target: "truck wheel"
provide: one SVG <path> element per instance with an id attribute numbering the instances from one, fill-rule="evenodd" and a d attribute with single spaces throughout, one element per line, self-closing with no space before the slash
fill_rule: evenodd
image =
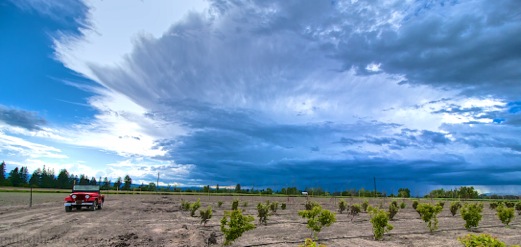
<path id="1" fill-rule="evenodd" d="M 65 206 L 65 211 L 67 212 L 71 212 L 72 210 L 72 206 Z"/>
<path id="2" fill-rule="evenodd" d="M 95 201 L 91 207 L 90 206 L 91 211 L 95 211 L 96 210 L 98 206 L 97 201 Z"/>

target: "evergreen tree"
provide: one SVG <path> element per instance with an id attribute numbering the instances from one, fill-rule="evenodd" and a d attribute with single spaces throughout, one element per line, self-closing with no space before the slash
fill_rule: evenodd
<path id="1" fill-rule="evenodd" d="M 32 186 L 41 187 L 42 183 L 42 170 L 39 168 L 37 168 L 32 174 L 30 179 L 29 182 Z"/>
<path id="2" fill-rule="evenodd" d="M 120 190 L 122 184 L 122 180 L 121 177 L 118 177 L 117 181 L 114 183 L 114 190 Z"/>
<path id="3" fill-rule="evenodd" d="M 82 174 L 81 176 L 80 174 L 79 183 L 81 185 L 89 185 L 90 181 L 89 180 L 86 176 L 87 175 Z"/>
<path id="4" fill-rule="evenodd" d="M 70 182 L 72 186 L 80 184 L 79 183 L 79 177 L 76 175 L 72 175 L 70 179 Z"/>
<path id="5" fill-rule="evenodd" d="M 6 181 L 6 165 L 4 161 L 1 163 L 0 164 L 0 185 L 5 185 Z"/>
<path id="6" fill-rule="evenodd" d="M 241 193 L 241 185 L 239 184 L 237 184 L 235 188 L 235 193 Z"/>
<path id="7" fill-rule="evenodd" d="M 19 169 L 18 167 L 15 167 L 9 174 L 8 180 L 11 186 L 17 187 L 21 185 L 21 181 Z"/>
<path id="8" fill-rule="evenodd" d="M 56 184 L 56 180 L 53 169 L 46 169 L 44 165 L 44 167 L 42 172 L 41 181 L 41 187 L 44 188 L 54 188 Z"/>
<path id="9" fill-rule="evenodd" d="M 101 187 L 101 189 L 106 190 L 108 190 L 110 187 L 110 182 L 111 184 L 110 179 L 109 181 L 107 177 L 105 177 L 103 181 L 103 183 Z"/>
<path id="10" fill-rule="evenodd" d="M 56 182 L 57 187 L 63 189 L 68 188 L 72 188 L 70 187 L 69 178 L 69 174 L 67 170 L 65 169 L 61 169 L 59 173 L 57 179 L 57 184 Z"/>
<path id="11" fill-rule="evenodd" d="M 19 176 L 20 174 L 21 185 L 27 185 L 28 183 L 29 176 L 28 173 L 28 168 L 26 167 L 22 167 L 20 170 Z"/>
<path id="12" fill-rule="evenodd" d="M 92 177 L 89 184 L 92 185 L 97 185 L 97 179 L 96 181 L 95 177 Z"/>
<path id="13" fill-rule="evenodd" d="M 124 184 L 122 190 L 130 190 L 131 188 L 132 180 L 129 175 L 126 175 L 124 178 Z"/>

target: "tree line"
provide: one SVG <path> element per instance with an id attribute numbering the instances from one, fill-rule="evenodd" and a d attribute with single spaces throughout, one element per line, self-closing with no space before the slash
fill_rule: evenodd
<path id="1" fill-rule="evenodd" d="M 16 167 L 6 174 L 6 165 L 4 161 L 0 165 L 0 186 L 26 187 L 47 188 L 72 189 L 73 185 L 100 185 L 100 189 L 105 190 L 113 189 L 114 190 L 132 190 L 132 180 L 128 174 L 122 179 L 120 176 L 114 183 L 106 177 L 101 181 L 101 176 L 97 181 L 95 177 L 90 178 L 83 174 L 78 176 L 68 172 L 66 169 L 61 169 L 56 177 L 54 169 L 44 167 L 42 168 L 37 168 L 30 176 L 27 166 Z"/>
<path id="2" fill-rule="evenodd" d="M 239 183 L 233 188 L 220 188 L 219 183 L 213 188 L 209 185 L 203 186 L 202 192 L 207 193 L 230 193 L 253 194 L 260 194 L 269 195 L 273 194 L 286 195 L 302 195 L 302 192 L 307 192 L 308 195 L 317 196 L 342 196 L 365 197 L 387 197 L 385 192 L 376 191 L 376 195 L 374 190 L 367 190 L 363 188 L 358 190 L 354 189 L 350 189 L 343 191 L 332 192 L 332 193 L 329 192 L 320 187 L 307 187 L 303 190 L 301 190 L 296 187 L 284 187 L 279 190 L 275 190 L 271 188 L 259 189 L 249 188 L 243 189 Z M 397 195 L 392 194 L 388 197 L 398 197 L 407 198 L 411 197 L 409 188 L 400 188 Z M 191 188 L 184 191 L 192 192 Z M 175 189 L 174 187 L 174 191 L 182 191 L 179 189 Z"/>
<path id="3" fill-rule="evenodd" d="M 73 185 L 77 184 L 82 185 L 100 185 L 100 189 L 105 190 L 124 190 L 128 191 L 132 190 L 143 191 L 159 191 L 219 193 L 265 194 L 266 195 L 276 194 L 289 195 L 301 195 L 305 190 L 309 195 L 320 196 L 338 196 L 379 197 L 387 197 L 385 193 L 366 189 L 362 188 L 358 190 L 354 189 L 350 189 L 343 191 L 330 193 L 319 187 L 315 188 L 307 188 L 300 190 L 295 187 L 282 188 L 276 191 L 270 188 L 260 189 L 248 188 L 244 190 L 239 183 L 233 188 L 226 187 L 221 189 L 218 183 L 213 189 L 209 184 L 200 188 L 186 188 L 182 189 L 174 186 L 160 187 L 153 183 L 147 185 L 143 184 L 136 186 L 132 184 L 132 179 L 128 174 L 123 178 L 119 177 L 113 182 L 106 177 L 98 179 L 84 175 L 77 175 L 71 174 L 65 169 L 61 169 L 56 177 L 54 169 L 44 167 L 36 169 L 30 176 L 27 166 L 16 167 L 8 173 L 6 173 L 6 165 L 3 161 L 0 165 L 0 186 L 27 187 L 48 188 L 71 189 Z M 480 195 L 474 187 L 463 186 L 452 190 L 436 189 L 428 193 L 425 197 L 430 198 L 455 198 L 468 199 L 487 198 L 498 199 L 502 198 L 507 199 L 517 198 L 517 196 Z M 411 197 L 409 188 L 399 188 L 397 195 L 390 194 L 389 197 L 394 197 L 407 198 Z"/>
<path id="4" fill-rule="evenodd" d="M 480 197 L 478 191 L 476 191 L 474 187 L 470 186 L 471 187 L 463 186 L 453 190 L 444 190 L 443 188 L 439 189 L 435 189 L 428 194 L 424 196 L 427 198 L 429 197 L 434 198 L 453 198 L 472 199 L 476 199 Z"/>
<path id="5" fill-rule="evenodd" d="M 321 188 L 307 188 L 300 190 L 295 187 L 282 188 L 276 191 L 271 188 L 259 189 L 250 188 L 244 189 L 239 183 L 233 188 L 226 187 L 221 189 L 218 184 L 213 188 L 208 185 L 202 187 L 202 189 L 187 188 L 183 189 L 171 186 L 159 188 L 155 183 L 149 183 L 148 185 L 142 184 L 138 186 L 132 186 L 132 178 L 127 174 L 123 179 L 119 177 L 113 182 L 106 177 L 97 179 L 94 177 L 89 178 L 87 175 L 77 175 L 71 174 L 65 169 L 61 169 L 56 177 L 53 169 L 44 167 L 36 169 L 30 176 L 27 167 L 16 167 L 7 174 L 5 162 L 0 163 L 0 186 L 27 187 L 70 189 L 76 184 L 83 185 L 100 185 L 100 189 L 105 190 L 116 190 L 159 191 L 190 192 L 221 193 L 263 194 L 268 195 L 274 194 L 293 195 L 301 195 L 305 190 L 309 195 L 320 196 L 326 196 L 330 195 L 337 196 L 352 196 L 371 197 L 375 196 L 374 191 L 363 189 L 357 190 L 353 189 L 340 192 L 329 193 Z M 406 188 L 400 188 L 398 191 L 398 197 L 410 198 L 410 190 Z M 386 196 L 385 193 L 377 192 L 376 196 Z"/>

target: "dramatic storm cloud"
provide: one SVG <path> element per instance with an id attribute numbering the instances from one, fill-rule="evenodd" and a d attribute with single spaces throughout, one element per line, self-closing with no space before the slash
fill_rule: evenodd
<path id="1" fill-rule="evenodd" d="M 230 186 L 239 183 L 246 187 L 322 187 L 329 190 L 370 187 L 375 176 L 381 189 L 390 193 L 401 187 L 410 187 L 416 195 L 437 187 L 451 188 L 463 185 L 475 186 L 484 192 L 520 193 L 519 169 L 521 162 L 521 98 L 521 4 L 517 1 L 494 1 L 263 1 L 157 2 L 129 1 L 126 9 L 118 8 L 116 3 L 89 1 L 72 9 L 83 11 L 72 32 L 58 31 L 49 34 L 52 61 L 66 67 L 67 74 L 52 74 L 53 83 L 60 83 L 81 95 L 75 100 L 62 100 L 63 104 L 76 106 L 65 113 L 37 108 L 28 104 L 15 108 L 0 108 L 0 120 L 6 124 L 0 132 L 4 136 L 31 137 L 31 141 L 57 147 L 67 158 L 50 162 L 93 164 L 92 176 L 123 176 L 128 173 L 137 181 L 152 182 L 160 172 L 163 184 Z M 49 3 L 46 8 L 16 4 L 23 14 L 34 10 L 56 22 L 61 22 L 54 10 L 68 7 Z M 45 112 L 46 121 L 31 109 Z M 26 130 L 16 132 L 10 126 L 18 126 Z M 81 152 L 68 150 L 88 147 Z M 61 114 L 67 115 L 66 120 L 55 116 Z M 138 22 L 132 16 L 143 16 Z M 76 172 L 84 172 L 77 165 Z"/>

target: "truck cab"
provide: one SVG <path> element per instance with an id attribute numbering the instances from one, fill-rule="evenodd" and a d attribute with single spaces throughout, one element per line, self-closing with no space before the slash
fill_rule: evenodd
<path id="1" fill-rule="evenodd" d="M 64 198 L 65 201 L 64 206 L 66 212 L 71 212 L 73 208 L 77 210 L 81 210 L 83 206 L 84 207 L 94 211 L 98 209 L 102 209 L 105 197 L 105 196 L 101 194 L 99 185 L 74 185 L 71 194 Z"/>

